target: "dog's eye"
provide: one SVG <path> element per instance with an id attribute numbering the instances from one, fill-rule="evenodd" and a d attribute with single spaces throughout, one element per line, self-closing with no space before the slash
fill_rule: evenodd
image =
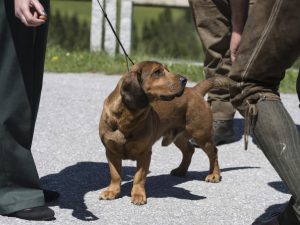
<path id="1" fill-rule="evenodd" d="M 162 76 L 163 74 L 164 73 L 160 70 L 156 70 L 153 74 L 153 76 L 158 77 Z"/>

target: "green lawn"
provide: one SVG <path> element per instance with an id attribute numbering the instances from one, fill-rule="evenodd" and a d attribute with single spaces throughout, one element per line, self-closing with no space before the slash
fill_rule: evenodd
<path id="1" fill-rule="evenodd" d="M 92 53 L 88 51 L 76 52 L 69 52 L 56 47 L 50 47 L 47 51 L 45 69 L 46 71 L 59 72 L 103 72 L 107 74 L 123 74 L 126 70 L 126 64 L 123 56 L 111 57 L 103 53 Z M 51 5 L 52 13 L 56 10 L 60 10 L 62 14 L 67 14 L 71 15 L 75 13 L 79 16 L 79 21 L 86 21 L 90 24 L 91 8 L 91 1 L 71 0 L 52 0 Z M 135 6 L 133 10 L 133 21 L 135 22 L 138 33 L 141 34 L 142 27 L 145 22 L 148 21 L 157 19 L 159 14 L 163 12 L 163 8 L 155 7 L 149 7 Z M 168 65 L 170 69 L 186 76 L 191 80 L 196 81 L 203 79 L 202 68 L 198 66 L 186 64 L 173 63 Z M 295 69 L 287 70 L 286 76 L 280 87 L 281 92 L 295 93 L 296 78 L 298 73 Z M 166 61 L 172 61 L 172 59 L 161 59 L 157 56 L 153 57 L 145 55 L 134 55 L 130 57 L 136 62 L 152 59 L 158 59 L 163 62 Z M 173 18 L 176 18 L 182 15 L 183 11 L 175 8 L 171 10 Z M 300 64 L 299 59 L 295 65 L 297 69 Z"/>
<path id="2" fill-rule="evenodd" d="M 60 11 L 62 15 L 65 15 L 66 14 L 70 16 L 74 14 L 77 14 L 80 21 L 87 21 L 89 24 L 91 20 L 91 1 L 86 1 L 58 0 L 51 0 L 51 10 L 53 13 L 53 14 L 58 10 Z"/>
<path id="3" fill-rule="evenodd" d="M 94 53 L 87 51 L 73 52 L 69 52 L 56 47 L 49 47 L 47 50 L 45 67 L 45 71 L 52 72 L 99 72 L 107 74 L 124 74 L 127 70 L 126 63 L 124 58 L 122 55 L 118 55 L 115 57 L 111 57 L 104 53 Z M 198 81 L 203 79 L 203 72 L 201 66 L 191 65 L 187 63 L 170 63 L 173 59 L 157 59 L 159 58 L 144 55 L 142 56 L 136 56 L 131 56 L 135 63 L 145 60 L 157 60 L 167 64 L 169 69 L 174 72 L 181 74 L 189 78 L 189 80 Z M 298 71 L 294 69 L 288 70 L 285 78 L 283 82 L 281 82 L 280 91 L 283 93 L 295 93 L 295 88 Z"/>

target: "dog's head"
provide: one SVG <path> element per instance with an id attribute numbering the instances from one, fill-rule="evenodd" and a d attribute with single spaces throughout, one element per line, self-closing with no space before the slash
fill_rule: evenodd
<path id="1" fill-rule="evenodd" d="M 131 67 L 130 71 L 124 75 L 123 80 L 121 87 L 121 93 L 123 101 L 127 106 L 128 108 L 133 110 L 145 107 L 152 101 L 159 100 L 163 100 L 168 101 L 173 99 L 179 96 L 183 93 L 187 80 L 186 78 L 180 75 L 172 73 L 168 70 L 166 66 L 160 63 L 151 61 L 145 61 L 135 65 Z"/>

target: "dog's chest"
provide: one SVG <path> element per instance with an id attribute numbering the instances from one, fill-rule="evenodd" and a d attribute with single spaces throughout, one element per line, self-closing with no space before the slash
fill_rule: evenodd
<path id="1" fill-rule="evenodd" d="M 136 160 L 138 156 L 150 150 L 153 143 L 150 143 L 150 142 L 149 138 L 141 138 L 137 140 L 131 140 L 127 141 L 123 147 L 122 152 L 122 157 L 123 159 L 127 159 Z"/>

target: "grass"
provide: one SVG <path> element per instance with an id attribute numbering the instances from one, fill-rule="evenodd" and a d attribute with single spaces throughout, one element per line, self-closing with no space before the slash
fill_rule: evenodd
<path id="1" fill-rule="evenodd" d="M 125 59 L 123 55 L 118 55 L 114 57 L 110 56 L 105 53 L 95 53 L 87 51 L 73 52 L 69 52 L 60 48 L 56 47 L 48 47 L 46 55 L 45 71 L 50 72 L 62 72 L 60 73 L 73 72 L 77 73 L 84 72 L 100 73 L 111 74 L 124 74 L 127 70 Z M 154 57 L 148 56 L 134 55 L 130 57 L 135 61 L 135 63 L 145 60 L 154 60 L 162 62 L 166 64 L 170 70 L 183 75 L 186 76 L 189 80 L 197 82 L 203 79 L 202 67 L 198 65 L 189 64 L 189 63 L 175 61 L 171 59 L 161 59 Z M 286 73 L 285 79 L 281 83 L 280 92 L 285 93 L 295 93 L 295 88 L 298 71 L 294 69 L 289 69 Z"/>
<path id="2" fill-rule="evenodd" d="M 51 10 L 54 14 L 58 9 L 62 14 L 62 15 L 66 15 L 71 16 L 75 14 L 78 15 L 78 19 L 82 22 L 85 21 L 90 24 L 91 20 L 91 1 L 86 1 L 58 0 L 51 0 Z"/>
<path id="3" fill-rule="evenodd" d="M 280 87 L 280 92 L 283 93 L 296 93 L 296 83 L 298 74 L 298 70 L 296 70 L 293 68 L 288 70 L 287 69 L 286 74 L 284 80 L 281 82 Z"/>
<path id="4" fill-rule="evenodd" d="M 111 56 L 103 52 L 98 53 L 86 51 L 79 51 L 69 52 L 58 47 L 48 47 L 47 49 L 45 67 L 45 71 L 52 72 L 74 72 L 78 73 L 83 72 L 101 73 L 110 74 L 121 74 L 127 71 L 127 67 L 125 59 L 123 55 Z M 195 81 L 203 79 L 202 67 L 198 66 L 189 65 L 182 63 L 170 63 L 171 59 L 159 59 L 153 56 L 137 55 L 135 56 L 130 56 L 135 63 L 145 60 L 154 60 L 162 62 L 166 62 L 170 70 L 183 75 L 188 76 L 191 80 Z"/>
<path id="5" fill-rule="evenodd" d="M 114 57 L 110 57 L 106 54 L 102 53 L 94 53 L 87 51 L 79 51 L 69 52 L 58 47 L 50 47 L 47 49 L 45 65 L 45 70 L 51 72 L 74 72 L 78 73 L 83 72 L 104 72 L 108 74 L 119 74 L 126 69 L 126 65 L 123 57 L 119 56 Z"/>
<path id="6" fill-rule="evenodd" d="M 108 74 L 123 74 L 126 70 L 126 64 L 123 56 L 119 55 L 112 57 L 104 53 L 92 53 L 88 51 L 74 52 L 68 52 L 57 47 L 50 47 L 47 51 L 45 69 L 46 71 L 57 72 L 102 72 Z M 85 21 L 90 23 L 91 19 L 91 1 L 73 0 L 51 0 L 51 8 L 53 12 L 60 10 L 63 15 L 66 14 L 70 15 L 77 14 L 80 21 Z M 132 56 L 135 62 L 145 60 L 154 59 L 166 63 L 171 71 L 177 71 L 175 72 L 186 76 L 193 81 L 198 81 L 203 79 L 202 67 L 183 62 L 179 63 L 178 62 L 172 63 L 175 60 L 166 59 L 162 59 L 155 57 L 139 55 Z M 137 31 L 140 37 L 143 25 L 147 21 L 148 21 L 157 19 L 159 14 L 163 12 L 163 8 L 159 7 L 151 7 L 135 6 L 133 9 L 133 21 L 135 22 Z M 283 93 L 295 93 L 295 86 L 298 72 L 292 69 L 286 72 L 285 79 L 281 82 L 280 91 Z M 177 18 L 182 15 L 182 10 L 174 8 L 171 12 L 173 17 Z M 300 65 L 299 61 L 295 64 Z"/>

